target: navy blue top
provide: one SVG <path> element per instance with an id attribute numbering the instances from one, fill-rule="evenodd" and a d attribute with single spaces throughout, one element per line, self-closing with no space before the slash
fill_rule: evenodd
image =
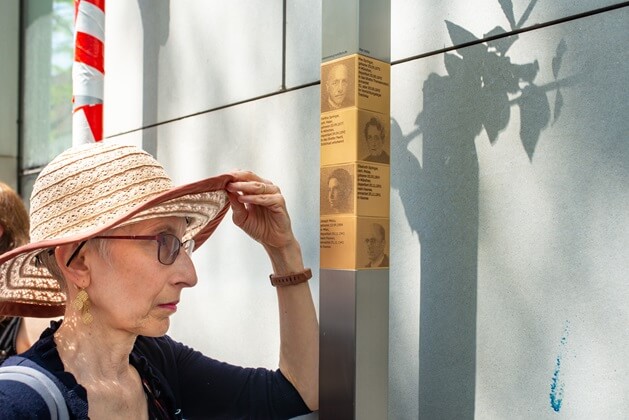
<path id="1" fill-rule="evenodd" d="M 130 363 L 137 369 L 143 382 L 149 406 L 149 418 L 154 419 L 279 419 L 295 417 L 310 412 L 297 391 L 279 370 L 272 371 L 264 368 L 243 368 L 216 361 L 166 336 L 155 338 L 139 336 L 130 356 Z M 38 342 L 22 356 L 36 363 L 46 372 L 53 375 L 62 385 L 62 390 L 72 419 L 87 419 L 88 407 L 86 389 L 78 384 L 71 373 L 65 372 L 52 335 L 61 323 L 52 323 L 50 328 L 45 331 Z M 37 413 L 47 413 L 42 418 L 48 418 L 48 410 L 42 399 L 27 386 L 11 381 L 0 381 L 0 418 L 20 419 L 36 418 Z M 5 364 L 11 364 L 10 357 Z"/>

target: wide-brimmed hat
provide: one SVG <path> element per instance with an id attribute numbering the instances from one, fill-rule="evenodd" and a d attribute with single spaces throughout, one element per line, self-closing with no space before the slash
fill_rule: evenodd
<path id="1" fill-rule="evenodd" d="M 47 269 L 39 263 L 38 255 L 60 245 L 83 241 L 111 229 L 151 218 L 173 216 L 185 217 L 188 222 L 183 240 L 194 239 L 196 249 L 211 235 L 225 215 L 229 206 L 225 185 L 233 179 L 230 175 L 222 175 L 176 187 L 161 165 L 149 154 L 135 146 L 106 143 L 94 143 L 67 149 L 43 169 L 34 184 L 30 202 L 31 242 L 8 252 L 0 256 L 0 315 L 13 315 L 39 317 L 50 317 L 63 314 L 66 297 L 59 284 Z"/>

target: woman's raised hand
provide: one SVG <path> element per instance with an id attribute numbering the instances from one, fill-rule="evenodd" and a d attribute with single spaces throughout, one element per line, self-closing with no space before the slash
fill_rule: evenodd
<path id="1" fill-rule="evenodd" d="M 268 247 L 276 249 L 285 247 L 292 244 L 295 240 L 291 227 L 290 218 L 288 214 L 285 201 L 279 187 L 268 180 L 262 178 L 250 171 L 237 171 L 231 173 L 235 180 L 226 185 L 233 213 L 233 222 L 254 239 L 263 244 L 268 251 Z"/>

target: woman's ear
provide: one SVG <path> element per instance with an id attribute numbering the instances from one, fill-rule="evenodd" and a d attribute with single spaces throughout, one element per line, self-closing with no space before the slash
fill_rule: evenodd
<path id="1" fill-rule="evenodd" d="M 76 249 L 80 247 L 83 248 L 84 242 L 77 244 L 71 244 L 61 245 L 55 248 L 54 256 L 56 263 L 67 282 L 75 285 L 80 288 L 86 288 L 89 284 L 89 268 L 85 262 L 85 249 Z M 72 259 L 71 264 L 67 265 L 71 257 Z"/>

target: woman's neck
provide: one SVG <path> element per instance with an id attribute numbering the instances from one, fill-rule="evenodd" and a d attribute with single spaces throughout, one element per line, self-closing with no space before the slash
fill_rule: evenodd
<path id="1" fill-rule="evenodd" d="M 90 418 L 129 418 L 146 419 L 149 412 L 140 374 L 129 362 L 129 357 L 137 336 L 126 333 L 112 331 L 95 322 L 87 326 L 71 316 L 66 318 L 54 335 L 57 351 L 63 363 L 65 371 L 73 374 L 78 384 L 85 388 L 88 400 L 88 413 Z"/>
<path id="2" fill-rule="evenodd" d="M 84 380 L 94 378 L 101 380 L 119 380 L 128 375 L 131 367 L 129 363 L 129 357 L 137 336 L 126 332 L 113 331 L 96 322 L 86 325 L 72 315 L 66 317 L 61 325 L 54 335 L 57 350 L 66 370 L 72 372 L 77 378 L 77 382 L 82 383 L 79 377 Z"/>

